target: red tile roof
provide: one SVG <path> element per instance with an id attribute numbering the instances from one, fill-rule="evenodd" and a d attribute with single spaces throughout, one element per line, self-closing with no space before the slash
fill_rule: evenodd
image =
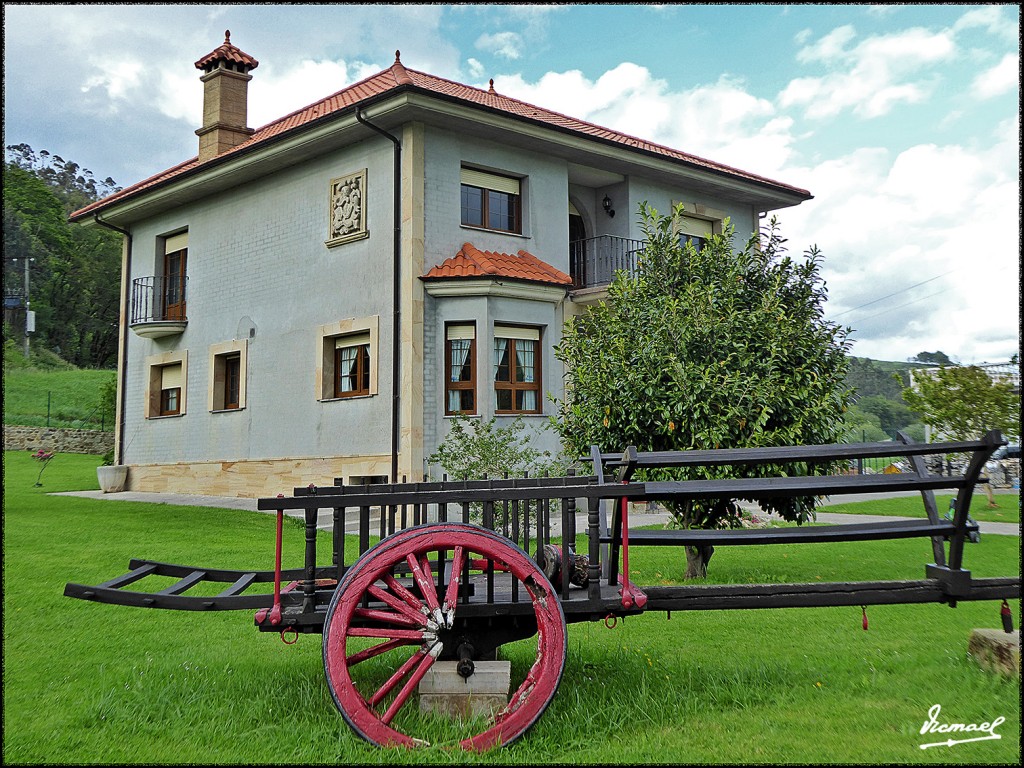
<path id="1" fill-rule="evenodd" d="M 253 148 L 264 142 L 335 114 L 339 115 L 367 101 L 404 87 L 423 91 L 436 96 L 474 105 L 579 135 L 680 161 L 693 166 L 788 193 L 810 198 L 808 191 L 661 145 L 580 120 L 494 92 L 492 80 L 491 90 L 484 90 L 407 68 L 402 63 L 396 50 L 396 60 L 391 67 L 343 89 L 317 102 L 287 115 L 256 130 L 248 140 L 203 163 L 197 157 L 135 184 L 73 213 L 70 218 L 74 221 L 205 165 Z M 248 56 L 227 43 L 199 61 L 196 66 L 229 47 L 243 56 Z"/>
<path id="2" fill-rule="evenodd" d="M 519 250 L 516 255 L 498 252 L 482 251 L 467 242 L 454 257 L 448 258 L 441 264 L 430 269 L 421 279 L 434 280 L 458 278 L 501 278 L 565 286 L 570 286 L 573 282 L 571 277 L 524 250 Z"/>

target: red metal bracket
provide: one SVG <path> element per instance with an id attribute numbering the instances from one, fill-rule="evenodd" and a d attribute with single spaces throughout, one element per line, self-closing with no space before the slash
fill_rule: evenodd
<path id="1" fill-rule="evenodd" d="M 635 608 L 642 609 L 647 605 L 647 595 L 630 581 L 629 575 L 628 554 L 628 501 L 626 497 L 620 497 L 620 511 L 622 538 L 622 574 L 621 579 L 623 585 L 619 592 L 622 599 L 622 604 L 625 609 Z"/>
<path id="2" fill-rule="evenodd" d="M 270 612 L 270 619 L 271 625 L 276 626 L 281 623 L 281 581 L 282 559 L 283 516 L 284 514 L 283 509 L 277 509 L 275 567 L 274 590 L 274 601 L 273 606 Z M 283 494 L 278 494 L 278 498 L 283 498 Z"/>

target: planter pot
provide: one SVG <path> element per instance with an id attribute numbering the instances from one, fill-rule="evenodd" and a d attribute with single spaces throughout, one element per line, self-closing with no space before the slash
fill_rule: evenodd
<path id="1" fill-rule="evenodd" d="M 123 491 L 126 483 L 128 471 L 128 466 L 124 465 L 97 466 L 97 475 L 100 488 L 104 493 L 119 492 Z"/>

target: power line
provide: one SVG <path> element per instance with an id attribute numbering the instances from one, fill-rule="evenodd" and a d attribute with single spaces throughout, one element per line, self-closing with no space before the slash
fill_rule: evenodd
<path id="1" fill-rule="evenodd" d="M 912 300 L 898 306 L 883 310 L 874 314 L 861 319 L 858 323 L 861 323 L 867 320 L 910 305 L 933 297 L 949 291 L 951 288 L 946 288 L 932 294 Z"/>
<path id="2" fill-rule="evenodd" d="M 920 282 L 895 292 L 844 311 L 833 316 L 833 319 L 857 310 L 863 308 L 900 294 L 950 274 L 957 270 L 951 270 L 947 272 Z"/>

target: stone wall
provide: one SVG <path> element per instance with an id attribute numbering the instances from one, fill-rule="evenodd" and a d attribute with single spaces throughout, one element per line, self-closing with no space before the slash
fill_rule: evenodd
<path id="1" fill-rule="evenodd" d="M 114 433 L 110 431 L 63 429 L 53 428 L 4 425 L 3 429 L 4 439 L 4 450 L 29 450 L 34 451 L 42 449 L 59 453 L 73 453 L 102 455 L 114 447 Z"/>

